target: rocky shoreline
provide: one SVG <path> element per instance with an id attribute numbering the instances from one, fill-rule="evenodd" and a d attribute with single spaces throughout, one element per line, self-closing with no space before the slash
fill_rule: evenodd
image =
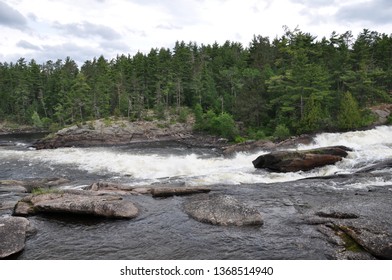
<path id="1" fill-rule="evenodd" d="M 91 121 L 86 123 L 65 128 L 34 143 L 33 147 L 37 149 L 52 149 L 64 147 L 80 147 L 103 146 L 138 144 L 143 144 L 151 142 L 160 142 L 177 141 L 190 146 L 204 146 L 211 147 L 219 145 L 219 139 L 212 136 L 193 134 L 192 123 L 170 123 L 166 121 L 145 121 L 131 122 L 123 119 L 121 120 L 109 120 L 111 121 L 101 120 Z"/>

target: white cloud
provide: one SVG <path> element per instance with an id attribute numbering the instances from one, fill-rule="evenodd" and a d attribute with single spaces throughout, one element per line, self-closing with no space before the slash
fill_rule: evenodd
<path id="1" fill-rule="evenodd" d="M 283 34 L 282 26 L 285 25 L 292 29 L 298 26 L 303 31 L 320 37 L 329 36 L 334 30 L 341 34 L 350 29 L 355 35 L 364 28 L 388 33 L 392 28 L 392 24 L 389 16 L 392 12 L 390 0 L 364 0 L 360 2 L 353 0 L 246 0 L 242 1 L 234 0 L 84 0 L 77 1 L 71 0 L 56 1 L 52 0 L 0 0 L 0 60 L 5 61 L 13 61 L 19 57 L 34 58 L 40 62 L 69 56 L 80 64 L 101 54 L 110 59 L 119 54 L 133 54 L 137 51 L 148 52 L 152 48 L 172 48 L 176 40 L 192 41 L 203 44 L 223 43 L 227 40 L 240 42 L 246 47 L 254 35 L 268 36 L 272 39 Z"/>

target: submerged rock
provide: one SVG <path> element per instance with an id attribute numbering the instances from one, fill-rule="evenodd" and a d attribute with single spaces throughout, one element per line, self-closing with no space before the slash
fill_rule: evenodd
<path id="1" fill-rule="evenodd" d="M 154 188 L 151 190 L 151 194 L 155 197 L 163 197 L 187 195 L 199 193 L 204 193 L 209 192 L 212 190 L 210 188 L 204 187 L 187 187 L 183 186 L 185 187 L 162 187 Z"/>
<path id="2" fill-rule="evenodd" d="M 26 233 L 27 233 L 30 223 L 26 218 L 20 217 L 8 217 L 4 218 L 0 218 L 0 258 L 4 258 L 19 252 L 23 250 L 25 246 Z"/>
<path id="3" fill-rule="evenodd" d="M 193 199 L 185 203 L 184 208 L 186 213 L 196 220 L 201 222 L 227 226 L 231 225 L 240 226 L 252 226 L 257 225 L 259 226 L 263 224 L 263 220 L 261 215 L 257 209 L 249 207 L 234 198 L 234 197 L 226 195 L 210 195 Z"/>
<path id="4" fill-rule="evenodd" d="M 63 213 L 83 215 L 90 215 L 111 218 L 135 218 L 138 214 L 138 209 L 132 202 L 125 200 L 118 196 L 92 195 L 87 195 L 67 193 L 50 193 L 48 194 L 43 194 L 26 197 L 19 201 L 14 210 L 14 215 L 27 215 L 39 213 Z"/>
<path id="5" fill-rule="evenodd" d="M 288 172 L 307 171 L 315 168 L 333 164 L 341 160 L 348 155 L 347 151 L 351 151 L 351 149 L 343 146 L 335 146 L 331 147 L 326 147 L 309 150 L 291 151 L 278 151 L 259 156 L 252 162 L 255 168 L 262 168 L 277 172 Z"/>

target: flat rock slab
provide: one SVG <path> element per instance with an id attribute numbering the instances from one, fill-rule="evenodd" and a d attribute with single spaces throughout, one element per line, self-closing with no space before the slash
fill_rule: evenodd
<path id="1" fill-rule="evenodd" d="M 135 218 L 138 214 L 138 209 L 132 202 L 125 200 L 117 196 L 95 196 L 67 193 L 51 193 L 47 194 L 35 195 L 23 198 L 16 206 L 14 213 L 16 215 L 27 215 L 39 213 L 63 213 L 83 215 L 90 215 L 108 218 Z"/>
<path id="2" fill-rule="evenodd" d="M 263 224 L 263 220 L 261 215 L 257 209 L 248 206 L 231 196 L 223 195 L 208 195 L 190 200 L 184 204 L 184 209 L 186 213 L 196 220 L 202 222 L 216 225 L 231 226 L 229 225 L 240 226 L 259 226 Z"/>
<path id="3" fill-rule="evenodd" d="M 19 252 L 23 250 L 25 246 L 26 233 L 28 229 L 30 223 L 26 218 L 20 217 L 8 217 L 4 218 L 0 218 L 0 258 L 4 258 Z"/>
<path id="4" fill-rule="evenodd" d="M 152 196 L 157 197 L 163 197 L 178 196 L 194 194 L 201 193 L 206 193 L 211 191 L 211 189 L 206 187 L 157 187 L 159 188 L 155 188 L 151 189 L 151 192 Z"/>
<path id="5" fill-rule="evenodd" d="M 392 259 L 392 237 L 390 233 L 382 229 L 378 229 L 377 227 L 367 228 L 362 225 L 354 224 L 356 225 L 350 225 L 340 224 L 337 226 L 356 242 L 372 255 L 378 258 L 383 259 Z"/>

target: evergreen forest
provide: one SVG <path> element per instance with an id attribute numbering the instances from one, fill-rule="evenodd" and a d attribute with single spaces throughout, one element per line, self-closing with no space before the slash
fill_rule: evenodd
<path id="1" fill-rule="evenodd" d="M 254 36 L 248 47 L 236 42 L 227 41 L 223 44 L 199 45 L 194 42 L 177 41 L 173 49 L 154 48 L 148 53 L 139 52 L 134 55 L 119 55 L 111 61 L 102 56 L 86 61 L 80 66 L 71 58 L 38 64 L 35 60 L 27 61 L 23 58 L 13 63 L 0 62 L 0 119 L 20 124 L 28 124 L 46 128 L 57 128 L 98 118 L 123 117 L 133 120 L 144 120 L 147 112 L 152 110 L 158 118 L 165 118 L 164 112 L 170 110 L 180 115 L 194 113 L 196 124 L 194 128 L 234 139 L 239 133 L 244 137 L 259 139 L 270 136 L 280 137 L 325 131 L 349 130 L 365 126 L 373 120 L 368 108 L 379 103 L 392 103 L 392 36 L 365 29 L 355 37 L 350 31 L 340 34 L 333 32 L 330 37 L 321 39 L 297 29 L 293 30 L 285 28 L 284 35 L 271 40 L 267 37 Z"/>

